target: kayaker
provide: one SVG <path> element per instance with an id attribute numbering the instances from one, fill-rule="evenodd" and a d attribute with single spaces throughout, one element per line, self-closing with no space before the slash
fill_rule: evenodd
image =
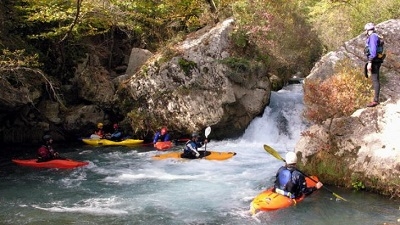
<path id="1" fill-rule="evenodd" d="M 55 159 L 61 158 L 59 155 L 59 153 L 54 151 L 54 150 L 52 147 L 53 140 L 51 136 L 49 135 L 44 135 L 43 138 L 42 137 L 44 143 L 43 144 L 38 150 L 38 162 L 42 162 L 49 161 Z"/>
<path id="2" fill-rule="evenodd" d="M 113 126 L 114 130 L 114 132 L 110 135 L 108 139 L 115 141 L 122 141 L 123 137 L 123 132 L 119 129 L 119 125 L 115 123 Z"/>
<path id="3" fill-rule="evenodd" d="M 94 134 L 93 134 L 89 137 L 92 139 L 101 139 L 105 137 L 105 133 L 103 129 L 103 123 L 98 123 L 97 126 L 97 130 L 95 130 Z"/>
<path id="4" fill-rule="evenodd" d="M 157 142 L 163 142 L 170 141 L 170 136 L 166 127 L 163 127 L 159 132 L 158 130 L 154 136 L 153 143 L 154 145 Z"/>
<path id="5" fill-rule="evenodd" d="M 192 135 L 192 139 L 187 142 L 186 142 L 182 156 L 182 158 L 188 158 L 193 159 L 201 157 L 204 157 L 204 152 L 206 151 L 200 151 L 197 149 L 203 146 L 203 144 L 208 143 L 208 141 L 206 138 L 203 143 L 199 141 L 199 134 L 197 133 L 193 133 Z"/>
<path id="6" fill-rule="evenodd" d="M 296 169 L 297 157 L 294 152 L 288 152 L 285 157 L 286 164 L 279 169 L 276 175 L 276 179 L 274 187 L 275 187 L 275 192 L 291 198 L 296 198 L 300 197 L 304 194 L 306 196 L 310 194 L 314 191 L 321 188 L 323 185 L 320 181 L 312 188 L 307 188 L 305 176 Z"/>

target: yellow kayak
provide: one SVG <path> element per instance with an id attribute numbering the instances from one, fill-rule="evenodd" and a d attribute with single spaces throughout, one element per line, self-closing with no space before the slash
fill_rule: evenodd
<path id="1" fill-rule="evenodd" d="M 143 143 L 144 140 L 134 139 L 127 139 L 120 141 L 114 141 L 106 139 L 93 139 L 87 138 L 89 139 L 82 139 L 83 142 L 90 145 L 99 146 L 113 146 L 130 145 L 134 145 Z"/>
<path id="2" fill-rule="evenodd" d="M 225 160 L 233 157 L 233 156 L 237 154 L 234 152 L 224 152 L 210 151 L 206 151 L 206 155 L 204 158 L 204 156 L 197 159 L 217 160 Z M 153 159 L 157 160 L 170 159 L 184 159 L 186 158 L 182 158 L 182 152 L 180 151 L 178 152 L 173 152 L 162 154 L 157 155 L 153 156 Z"/>

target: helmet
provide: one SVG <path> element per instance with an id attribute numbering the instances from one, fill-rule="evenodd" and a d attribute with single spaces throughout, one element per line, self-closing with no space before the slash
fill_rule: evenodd
<path id="1" fill-rule="evenodd" d="M 117 129 L 119 127 L 118 124 L 114 124 L 113 127 L 115 129 Z"/>
<path id="2" fill-rule="evenodd" d="M 199 134 L 195 132 L 192 134 L 192 138 L 199 137 Z"/>
<path id="3" fill-rule="evenodd" d="M 293 164 L 297 163 L 297 155 L 293 152 L 288 152 L 285 157 L 285 160 L 287 164 Z"/>
<path id="4" fill-rule="evenodd" d="M 374 23 L 367 23 L 366 25 L 365 23 L 364 30 L 368 31 L 369 30 L 375 30 L 375 26 Z"/>
<path id="5" fill-rule="evenodd" d="M 165 127 L 164 126 L 161 130 L 161 135 L 163 135 L 167 133 L 167 128 Z"/>
<path id="6" fill-rule="evenodd" d="M 42 140 L 46 142 L 53 138 L 50 136 L 52 135 L 44 135 L 42 139 L 44 139 Z"/>
<path id="7" fill-rule="evenodd" d="M 98 123 L 97 126 L 99 128 L 103 128 L 103 123 Z"/>

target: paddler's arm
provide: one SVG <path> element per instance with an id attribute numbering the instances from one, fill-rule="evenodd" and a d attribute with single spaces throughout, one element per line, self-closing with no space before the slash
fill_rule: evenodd
<path id="1" fill-rule="evenodd" d="M 186 144 L 189 149 L 194 152 L 197 158 L 201 155 L 200 154 L 197 150 L 197 149 L 194 148 L 190 142 Z M 196 144 L 198 143 L 193 143 Z"/>
<path id="2" fill-rule="evenodd" d="M 310 188 L 306 188 L 306 192 L 304 193 L 306 196 L 311 194 L 315 191 L 321 188 L 323 185 L 321 182 L 317 182 L 315 186 Z"/>
<path id="3" fill-rule="evenodd" d="M 306 182 L 305 178 L 304 176 L 300 176 L 299 178 L 300 190 L 301 190 L 303 194 L 307 196 L 311 194 L 315 191 L 321 188 L 324 185 L 320 182 L 316 183 L 316 185 L 314 187 L 308 188 Z"/>

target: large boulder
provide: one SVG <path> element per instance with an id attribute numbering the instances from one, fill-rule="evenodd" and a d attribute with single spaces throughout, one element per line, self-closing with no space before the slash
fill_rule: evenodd
<path id="1" fill-rule="evenodd" d="M 119 98 L 124 100 L 122 105 L 131 106 L 126 108 L 132 119 L 132 126 L 135 127 L 139 124 L 149 124 L 151 130 L 163 125 L 167 125 L 171 128 L 185 133 L 200 130 L 207 126 L 213 126 L 212 134 L 214 138 L 232 137 L 241 134 L 254 117 L 262 113 L 269 101 L 270 91 L 270 83 L 264 65 L 239 60 L 231 55 L 231 44 L 229 36 L 233 28 L 234 19 L 228 19 L 210 29 L 206 28 L 190 35 L 187 39 L 175 46 L 164 54 L 157 54 L 144 66 L 128 80 L 120 91 Z M 138 101 L 141 104 L 133 104 Z"/>
<path id="2" fill-rule="evenodd" d="M 84 60 L 78 67 L 74 79 L 74 83 L 76 84 L 79 100 L 82 101 L 82 100 L 105 107 L 110 107 L 112 104 L 113 106 L 115 89 L 112 81 L 110 78 L 110 74 L 105 68 L 101 66 L 98 56 L 94 55 L 88 55 Z"/>

